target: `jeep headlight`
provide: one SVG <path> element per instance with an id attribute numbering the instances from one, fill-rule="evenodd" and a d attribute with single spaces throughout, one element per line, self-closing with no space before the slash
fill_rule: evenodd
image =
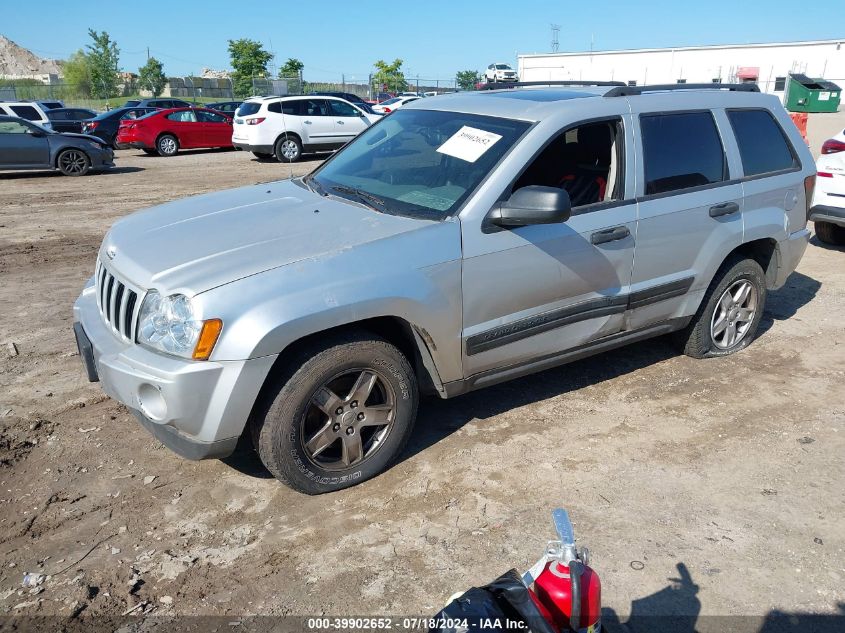
<path id="1" fill-rule="evenodd" d="M 175 355 L 196 360 L 207 360 L 211 353 L 222 329 L 222 321 L 218 319 L 201 320 L 197 318 L 191 299 L 180 294 L 164 296 L 152 289 L 146 296 L 140 310 L 138 329 L 138 342 L 153 349 Z"/>

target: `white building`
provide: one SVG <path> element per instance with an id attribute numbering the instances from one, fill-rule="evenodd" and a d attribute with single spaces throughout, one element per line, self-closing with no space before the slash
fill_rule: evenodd
<path id="1" fill-rule="evenodd" d="M 845 85 L 845 38 L 838 40 L 730 45 L 534 54 L 522 54 L 518 56 L 518 72 L 521 81 L 574 80 L 604 80 L 623 81 L 631 85 L 754 81 L 758 83 L 762 92 L 783 93 L 788 73 L 801 73 L 814 78 L 823 78 Z"/>

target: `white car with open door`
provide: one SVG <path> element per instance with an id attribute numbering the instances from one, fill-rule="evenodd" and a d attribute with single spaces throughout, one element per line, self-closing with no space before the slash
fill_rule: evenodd
<path id="1" fill-rule="evenodd" d="M 382 117 L 368 113 L 343 99 L 325 96 L 271 97 L 251 97 L 239 106 L 235 114 L 232 137 L 233 146 L 241 150 L 250 151 L 261 160 L 275 159 L 281 162 L 295 162 L 305 153 L 335 151 Z"/>

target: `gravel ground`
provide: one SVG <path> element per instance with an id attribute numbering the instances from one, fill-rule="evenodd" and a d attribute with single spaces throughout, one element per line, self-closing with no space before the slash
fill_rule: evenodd
<path id="1" fill-rule="evenodd" d="M 749 349 L 728 358 L 698 361 L 680 355 L 661 338 L 449 401 L 424 400 L 413 441 L 400 463 L 384 475 L 349 490 L 314 498 L 296 494 L 273 480 L 248 453 L 223 461 L 189 462 L 176 457 L 140 428 L 128 412 L 85 380 L 71 330 L 71 305 L 93 268 L 97 248 L 110 223 L 129 212 L 175 198 L 305 173 L 317 163 L 264 164 L 241 152 L 197 151 L 166 159 L 121 150 L 112 172 L 79 179 L 32 173 L 0 173 L 0 616 L 75 618 L 147 613 L 166 615 L 315 615 L 432 614 L 452 593 L 491 580 L 509 568 L 527 569 L 554 535 L 549 510 L 566 506 L 604 584 L 603 599 L 610 622 L 648 613 L 688 616 L 680 630 L 707 629 L 708 616 L 765 616 L 775 611 L 826 616 L 845 613 L 845 528 L 843 523 L 845 432 L 845 252 L 813 242 L 786 287 L 770 295 L 760 337 Z M 813 147 L 845 122 L 842 114 L 811 119 Z M 25 571 L 49 576 L 34 590 L 20 586 Z"/>

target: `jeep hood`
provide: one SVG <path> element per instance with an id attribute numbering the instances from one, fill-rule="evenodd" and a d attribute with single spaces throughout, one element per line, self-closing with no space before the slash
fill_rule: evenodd
<path id="1" fill-rule="evenodd" d="M 288 180 L 235 189 L 183 199 L 129 215 L 115 223 L 102 244 L 99 255 L 107 267 L 141 289 L 156 288 L 170 293 L 181 292 L 190 296 L 236 280 L 305 259 L 331 256 L 346 250 L 430 225 L 429 221 L 383 214 L 351 202 L 320 196 Z"/>

